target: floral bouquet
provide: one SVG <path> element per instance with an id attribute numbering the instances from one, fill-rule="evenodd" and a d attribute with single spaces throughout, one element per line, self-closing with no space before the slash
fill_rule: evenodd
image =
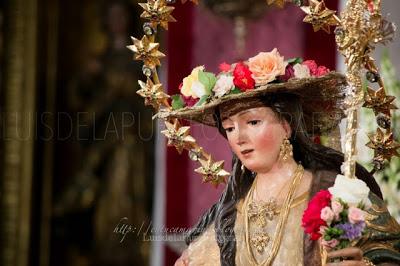
<path id="1" fill-rule="evenodd" d="M 365 211 L 372 205 L 368 197 L 369 189 L 365 183 L 361 180 L 348 178 L 342 175 L 337 175 L 334 186 L 326 190 L 321 190 L 312 198 L 303 214 L 302 225 L 306 233 L 309 234 L 312 240 L 320 240 L 323 247 L 334 250 L 341 249 L 348 247 L 353 240 L 357 240 L 363 235 L 366 226 L 365 221 Z"/>

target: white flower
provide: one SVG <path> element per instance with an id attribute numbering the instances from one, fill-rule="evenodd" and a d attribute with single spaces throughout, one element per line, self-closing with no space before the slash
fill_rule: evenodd
<path id="1" fill-rule="evenodd" d="M 307 78 L 311 76 L 310 74 L 310 70 L 306 65 L 298 64 L 293 65 L 294 73 L 295 78 Z"/>
<path id="2" fill-rule="evenodd" d="M 334 186 L 328 189 L 332 195 L 334 199 L 340 199 L 346 203 L 350 206 L 357 207 L 358 203 L 363 203 L 367 210 L 371 205 L 368 195 L 370 190 L 366 184 L 362 180 L 355 178 L 348 178 L 344 176 L 339 174 L 336 178 Z"/>
<path id="3" fill-rule="evenodd" d="M 203 96 L 207 94 L 205 86 L 199 81 L 194 81 L 192 84 L 192 85 L 191 89 L 193 93 L 197 98 L 201 98 Z"/>
<path id="4" fill-rule="evenodd" d="M 216 97 L 220 97 L 226 94 L 231 90 L 234 88 L 233 77 L 234 76 L 222 75 L 220 76 L 219 76 L 213 89 L 214 92 Z"/>

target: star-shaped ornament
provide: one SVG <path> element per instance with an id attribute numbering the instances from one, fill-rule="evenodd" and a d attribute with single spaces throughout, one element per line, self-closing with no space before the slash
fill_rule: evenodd
<path id="1" fill-rule="evenodd" d="M 174 123 L 171 123 L 165 120 L 165 124 L 167 129 L 160 132 L 163 134 L 168 138 L 168 146 L 175 146 L 179 154 L 181 154 L 184 148 L 188 149 L 194 145 L 196 141 L 191 135 L 189 135 L 190 131 L 190 127 L 188 126 L 184 126 L 182 127 L 177 119 L 175 119 Z"/>
<path id="2" fill-rule="evenodd" d="M 145 105 L 149 105 L 153 106 L 156 110 L 158 110 L 161 104 L 167 105 L 166 102 L 170 96 L 163 92 L 162 84 L 154 84 L 151 79 L 148 78 L 146 83 L 140 80 L 138 82 L 141 89 L 137 91 L 137 95 L 138 94 L 144 98 L 145 98 Z"/>
<path id="3" fill-rule="evenodd" d="M 131 37 L 132 41 L 133 41 L 133 45 L 130 45 L 126 47 L 131 50 L 135 53 L 134 55 L 134 59 L 137 60 L 142 60 L 146 66 L 153 69 L 157 66 L 161 65 L 160 58 L 165 57 L 165 54 L 161 53 L 158 49 L 159 47 L 159 43 L 155 43 L 151 42 L 150 41 L 146 35 L 144 35 L 141 40 Z"/>
<path id="4" fill-rule="evenodd" d="M 366 146 L 372 149 L 374 149 L 374 159 L 385 160 L 386 160 L 390 161 L 393 156 L 400 156 L 398 152 L 397 151 L 398 148 L 400 148 L 400 144 L 394 141 L 393 134 L 392 132 L 386 133 L 385 133 L 379 128 L 377 128 L 376 134 L 369 134 L 368 136 L 370 140 L 371 141 L 366 144 Z"/>
<path id="5" fill-rule="evenodd" d="M 222 183 L 226 183 L 226 179 L 230 174 L 226 171 L 223 169 L 224 161 L 221 161 L 213 162 L 211 156 L 206 160 L 202 159 L 199 159 L 201 165 L 202 166 L 196 169 L 195 168 L 195 172 L 201 174 L 203 177 L 203 182 L 207 183 L 208 182 L 209 182 L 216 187 L 220 184 Z"/>
<path id="6" fill-rule="evenodd" d="M 171 15 L 171 14 L 175 7 L 169 6 L 166 4 L 165 0 L 150 0 L 146 3 L 139 3 L 139 4 L 144 10 L 142 14 L 141 15 L 142 18 L 147 19 L 149 20 L 153 28 L 156 28 L 158 24 L 159 25 L 163 28 L 167 30 L 168 30 L 168 23 L 171 22 L 176 22 L 175 18 Z"/>
<path id="7" fill-rule="evenodd" d="M 272 4 L 280 8 L 283 8 L 285 4 L 285 0 L 267 0 L 267 4 L 269 5 L 273 5 Z"/>
<path id="8" fill-rule="evenodd" d="M 309 6 L 304 6 L 300 8 L 308 15 L 303 19 L 303 23 L 304 22 L 312 24 L 314 32 L 318 31 L 321 29 L 330 34 L 330 26 L 337 26 L 339 23 L 339 18 L 335 15 L 336 11 L 330 10 L 325 5 L 324 1 L 310 0 L 309 2 Z"/>
<path id="9" fill-rule="evenodd" d="M 374 109 L 373 110 L 376 116 L 378 113 L 382 113 L 390 117 L 391 116 L 390 111 L 390 110 L 395 109 L 397 109 L 397 106 L 393 104 L 393 102 L 395 100 L 395 96 L 386 95 L 384 88 L 382 87 L 377 90 L 376 91 L 368 87 L 367 89 L 367 93 L 365 96 L 363 107 Z"/>

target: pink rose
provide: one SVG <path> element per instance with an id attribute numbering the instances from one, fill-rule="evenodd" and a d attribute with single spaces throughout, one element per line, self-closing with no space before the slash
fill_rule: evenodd
<path id="1" fill-rule="evenodd" d="M 327 229 L 329 228 L 325 226 L 321 226 L 319 230 L 319 232 L 321 235 L 325 235 L 324 234 L 326 230 Z"/>
<path id="2" fill-rule="evenodd" d="M 229 72 L 231 69 L 231 65 L 226 63 L 227 62 L 224 62 L 219 65 L 219 70 L 222 72 Z"/>
<path id="3" fill-rule="evenodd" d="M 364 211 L 361 210 L 361 209 L 354 207 L 349 207 L 348 214 L 348 216 L 350 223 L 355 224 L 365 220 Z"/>
<path id="4" fill-rule="evenodd" d="M 337 201 L 332 201 L 331 205 L 332 209 L 333 213 L 334 211 L 335 219 L 338 220 L 339 220 L 339 216 L 342 211 L 343 211 L 343 207 L 342 204 Z"/>
<path id="5" fill-rule="evenodd" d="M 249 59 L 248 64 L 249 68 L 252 73 L 252 77 L 255 81 L 257 85 L 263 85 L 275 80 L 277 76 L 284 75 L 287 63 L 284 61 L 284 57 L 280 55 L 275 47 L 271 52 L 261 52 L 256 56 Z"/>
<path id="6" fill-rule="evenodd" d="M 327 206 L 328 207 L 324 207 L 321 211 L 321 216 L 320 214 L 321 219 L 325 221 L 328 224 L 330 224 L 334 218 L 334 213 L 331 208 Z"/>
<path id="7" fill-rule="evenodd" d="M 324 75 L 330 72 L 330 71 L 327 67 L 323 66 L 319 66 L 317 69 L 317 71 L 315 75 L 315 76 L 319 77 Z"/>
<path id="8" fill-rule="evenodd" d="M 317 72 L 318 67 L 315 61 L 313 60 L 307 60 L 303 62 L 302 61 L 302 65 L 304 65 L 308 67 L 310 71 L 310 73 L 313 77 L 314 76 L 318 73 Z"/>
<path id="9" fill-rule="evenodd" d="M 340 242 L 336 239 L 334 239 L 327 241 L 323 239 L 322 238 L 321 244 L 326 247 L 329 248 L 335 248 L 339 243 Z"/>

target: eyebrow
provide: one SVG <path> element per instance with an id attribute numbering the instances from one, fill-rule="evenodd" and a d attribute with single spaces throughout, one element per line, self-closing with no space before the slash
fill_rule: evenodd
<path id="1" fill-rule="evenodd" d="M 245 110 L 239 113 L 238 116 L 241 116 L 249 112 L 250 112 L 249 108 L 248 110 Z"/>

